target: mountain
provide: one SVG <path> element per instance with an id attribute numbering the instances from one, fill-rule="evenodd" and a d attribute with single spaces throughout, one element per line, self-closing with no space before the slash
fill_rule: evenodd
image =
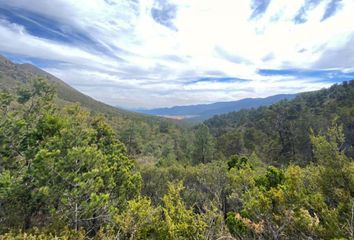
<path id="1" fill-rule="evenodd" d="M 128 153 L 139 163 L 154 163 L 160 159 L 166 158 L 172 156 L 177 156 L 180 160 L 188 157 L 188 152 L 182 152 L 179 147 L 175 149 L 171 146 L 184 144 L 184 140 L 185 133 L 190 134 L 187 129 L 171 120 L 159 117 L 132 112 L 111 106 L 95 100 L 76 90 L 58 78 L 30 64 L 16 64 L 4 57 L 0 56 L 0 90 L 6 90 L 13 93 L 15 90 L 33 79 L 40 77 L 47 79 L 56 89 L 57 97 L 55 100 L 58 106 L 63 106 L 68 103 L 78 103 L 92 113 L 102 114 L 113 128 L 117 134 L 118 139 L 125 145 Z M 185 138 L 192 139 L 189 135 Z"/>
<path id="2" fill-rule="evenodd" d="M 276 103 L 282 100 L 286 99 L 290 100 L 295 98 L 297 94 L 281 94 L 263 98 L 249 98 L 243 99 L 236 101 L 224 102 L 220 102 L 209 104 L 204 104 L 184 106 L 176 106 L 169 108 L 159 108 L 147 110 L 137 110 L 137 112 L 153 115 L 163 116 L 168 118 L 181 119 L 186 119 L 194 121 L 200 121 L 205 120 L 213 116 L 243 109 L 257 108 L 261 106 L 268 106 L 272 104 Z"/>
<path id="3" fill-rule="evenodd" d="M 125 110 L 113 107 L 106 104 L 98 101 L 78 91 L 67 84 L 63 81 L 56 77 L 31 64 L 16 64 L 4 57 L 0 55 L 0 89 L 5 89 L 9 90 L 14 89 L 26 83 L 35 78 L 41 77 L 47 79 L 56 89 L 59 101 L 64 102 L 80 103 L 82 106 L 94 111 L 101 113 L 108 116 L 122 115 L 123 116 L 139 116 L 139 114 L 129 112 Z"/>

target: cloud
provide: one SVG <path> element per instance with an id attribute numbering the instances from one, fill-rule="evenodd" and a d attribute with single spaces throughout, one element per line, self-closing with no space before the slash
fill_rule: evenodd
<path id="1" fill-rule="evenodd" d="M 130 1 L 112 0 L 55 0 L 51 1 L 43 0 L 30 1 L 24 0 L 0 0 L 0 52 L 18 61 L 26 61 L 31 62 L 58 76 L 79 90 L 93 97 L 111 104 L 126 107 L 154 107 L 233 100 L 248 97 L 268 96 L 274 94 L 313 90 L 328 86 L 334 82 L 347 79 L 352 76 L 354 60 L 353 38 L 354 30 L 354 16 L 352 12 L 354 4 L 353 0 L 301 0 L 297 1 L 271 0 L 262 1 L 256 0 L 243 1 L 225 0 L 216 1 L 208 0 L 134 0 Z M 328 77 L 329 71 L 334 76 L 338 79 Z"/>
<path id="2" fill-rule="evenodd" d="M 331 46 L 331 47 L 324 50 L 321 54 L 320 58 L 314 63 L 314 67 L 322 69 L 323 68 L 327 69 L 330 68 L 342 69 L 343 70 L 353 68 L 354 64 L 354 34 L 351 34 L 353 35 L 347 37 L 347 39 L 343 39 L 344 43 L 345 41 L 344 47 Z"/>
<path id="3" fill-rule="evenodd" d="M 343 0 L 331 0 L 331 1 L 327 6 L 326 10 L 323 16 L 322 20 L 324 20 L 334 15 L 336 12 L 341 6 L 341 1 Z"/>
<path id="4" fill-rule="evenodd" d="M 177 31 L 176 27 L 174 26 L 173 21 L 176 16 L 177 6 L 166 1 L 158 0 L 160 1 L 155 2 L 155 4 L 151 11 L 152 18 L 157 22 L 167 27 L 176 31 Z"/>
<path id="5" fill-rule="evenodd" d="M 271 1 L 272 0 L 253 0 L 252 7 L 253 12 L 251 16 L 251 18 L 252 18 L 256 17 L 260 15 L 266 11 L 268 6 Z"/>

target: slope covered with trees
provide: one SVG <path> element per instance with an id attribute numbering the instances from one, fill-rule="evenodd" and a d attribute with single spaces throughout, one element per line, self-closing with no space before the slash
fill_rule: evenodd
<path id="1" fill-rule="evenodd" d="M 354 81 L 349 81 L 339 85 L 334 85 L 328 89 L 312 92 L 300 94 L 292 101 L 283 101 L 268 107 L 263 107 L 252 110 L 244 110 L 214 117 L 206 121 L 205 123 L 217 140 L 217 149 L 224 155 L 228 157 L 234 154 L 248 154 L 255 152 L 270 163 L 277 164 L 287 164 L 291 162 L 304 165 L 314 161 L 313 149 L 310 143 L 310 136 L 312 131 L 315 133 L 324 133 L 334 121 L 342 126 L 346 141 L 341 147 L 349 156 L 354 157 L 354 135 Z"/>
<path id="2" fill-rule="evenodd" d="M 32 80 L 32 79 L 40 77 L 45 79 L 52 84 L 55 88 L 58 96 L 58 100 L 75 103 L 75 102 L 79 102 L 82 106 L 95 111 L 108 115 L 129 115 L 134 116 L 134 114 L 120 109 L 114 108 L 101 102 L 95 100 L 83 94 L 71 87 L 61 80 L 50 74 L 30 64 L 16 64 L 12 62 L 4 57 L 0 56 L 0 89 L 13 90 Z"/>
<path id="3" fill-rule="evenodd" d="M 0 89 L 13 93 L 18 89 L 29 83 L 34 79 L 39 78 L 45 79 L 49 83 L 55 88 L 56 96 L 53 100 L 62 107 L 69 103 L 77 103 L 91 113 L 104 116 L 117 134 L 119 140 L 125 144 L 129 155 L 144 163 L 155 163 L 158 161 L 173 161 L 175 160 L 184 161 L 189 158 L 189 154 L 190 150 L 187 149 L 193 138 L 187 132 L 187 130 L 179 126 L 172 121 L 161 118 L 134 113 L 110 106 L 101 102 L 95 100 L 81 93 L 54 76 L 30 64 L 16 64 L 12 62 L 4 57 L 0 56 Z"/>

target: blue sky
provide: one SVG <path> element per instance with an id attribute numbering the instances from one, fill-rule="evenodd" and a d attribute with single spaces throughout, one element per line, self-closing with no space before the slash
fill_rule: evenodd
<path id="1" fill-rule="evenodd" d="M 248 97 L 264 97 L 277 94 L 316 90 L 344 80 L 354 79 L 354 0 L 251 0 L 247 1 L 223 0 L 44 0 L 0 0 L 0 53 L 19 63 L 32 63 L 55 75 L 82 92 L 104 102 L 128 108 L 146 108 L 237 100 Z"/>

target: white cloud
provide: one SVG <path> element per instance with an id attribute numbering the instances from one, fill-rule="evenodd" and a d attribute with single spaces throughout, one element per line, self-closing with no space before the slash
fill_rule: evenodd
<path id="1" fill-rule="evenodd" d="M 313 69 L 338 69 L 346 71 L 354 65 L 354 50 L 352 46 L 354 30 L 354 16 L 352 12 L 354 5 L 353 0 L 342 0 L 340 9 L 332 16 L 323 20 L 323 16 L 331 1 L 324 0 L 315 5 L 311 0 L 272 0 L 264 12 L 253 18 L 252 1 L 213 0 L 136 0 L 132 1 L 108 0 L 55 0 L 51 1 L 43 0 L 30 1 L 24 0 L 0 1 L 0 7 L 21 14 L 32 13 L 53 21 L 63 34 L 79 33 L 90 39 L 89 43 L 83 42 L 66 43 L 40 36 L 35 36 L 23 26 L 6 20 L 6 16 L 0 17 L 0 51 L 37 58 L 61 61 L 65 63 L 46 69 L 89 95 L 114 105 L 129 107 L 147 107 L 219 101 L 238 99 L 245 97 L 256 97 L 288 92 L 313 90 L 329 85 L 312 78 L 300 79 L 287 76 L 265 76 L 258 74 L 258 69 L 286 69 L 290 68 Z M 194 81 L 206 77 L 233 77 L 251 80 L 239 82 Z M 172 9 L 173 13 L 159 16 L 166 24 L 160 24 L 152 15 L 151 10 L 157 6 L 160 12 L 164 9 Z M 296 23 L 295 17 L 303 10 L 304 23 Z M 331 62 L 331 57 L 337 61 Z"/>

